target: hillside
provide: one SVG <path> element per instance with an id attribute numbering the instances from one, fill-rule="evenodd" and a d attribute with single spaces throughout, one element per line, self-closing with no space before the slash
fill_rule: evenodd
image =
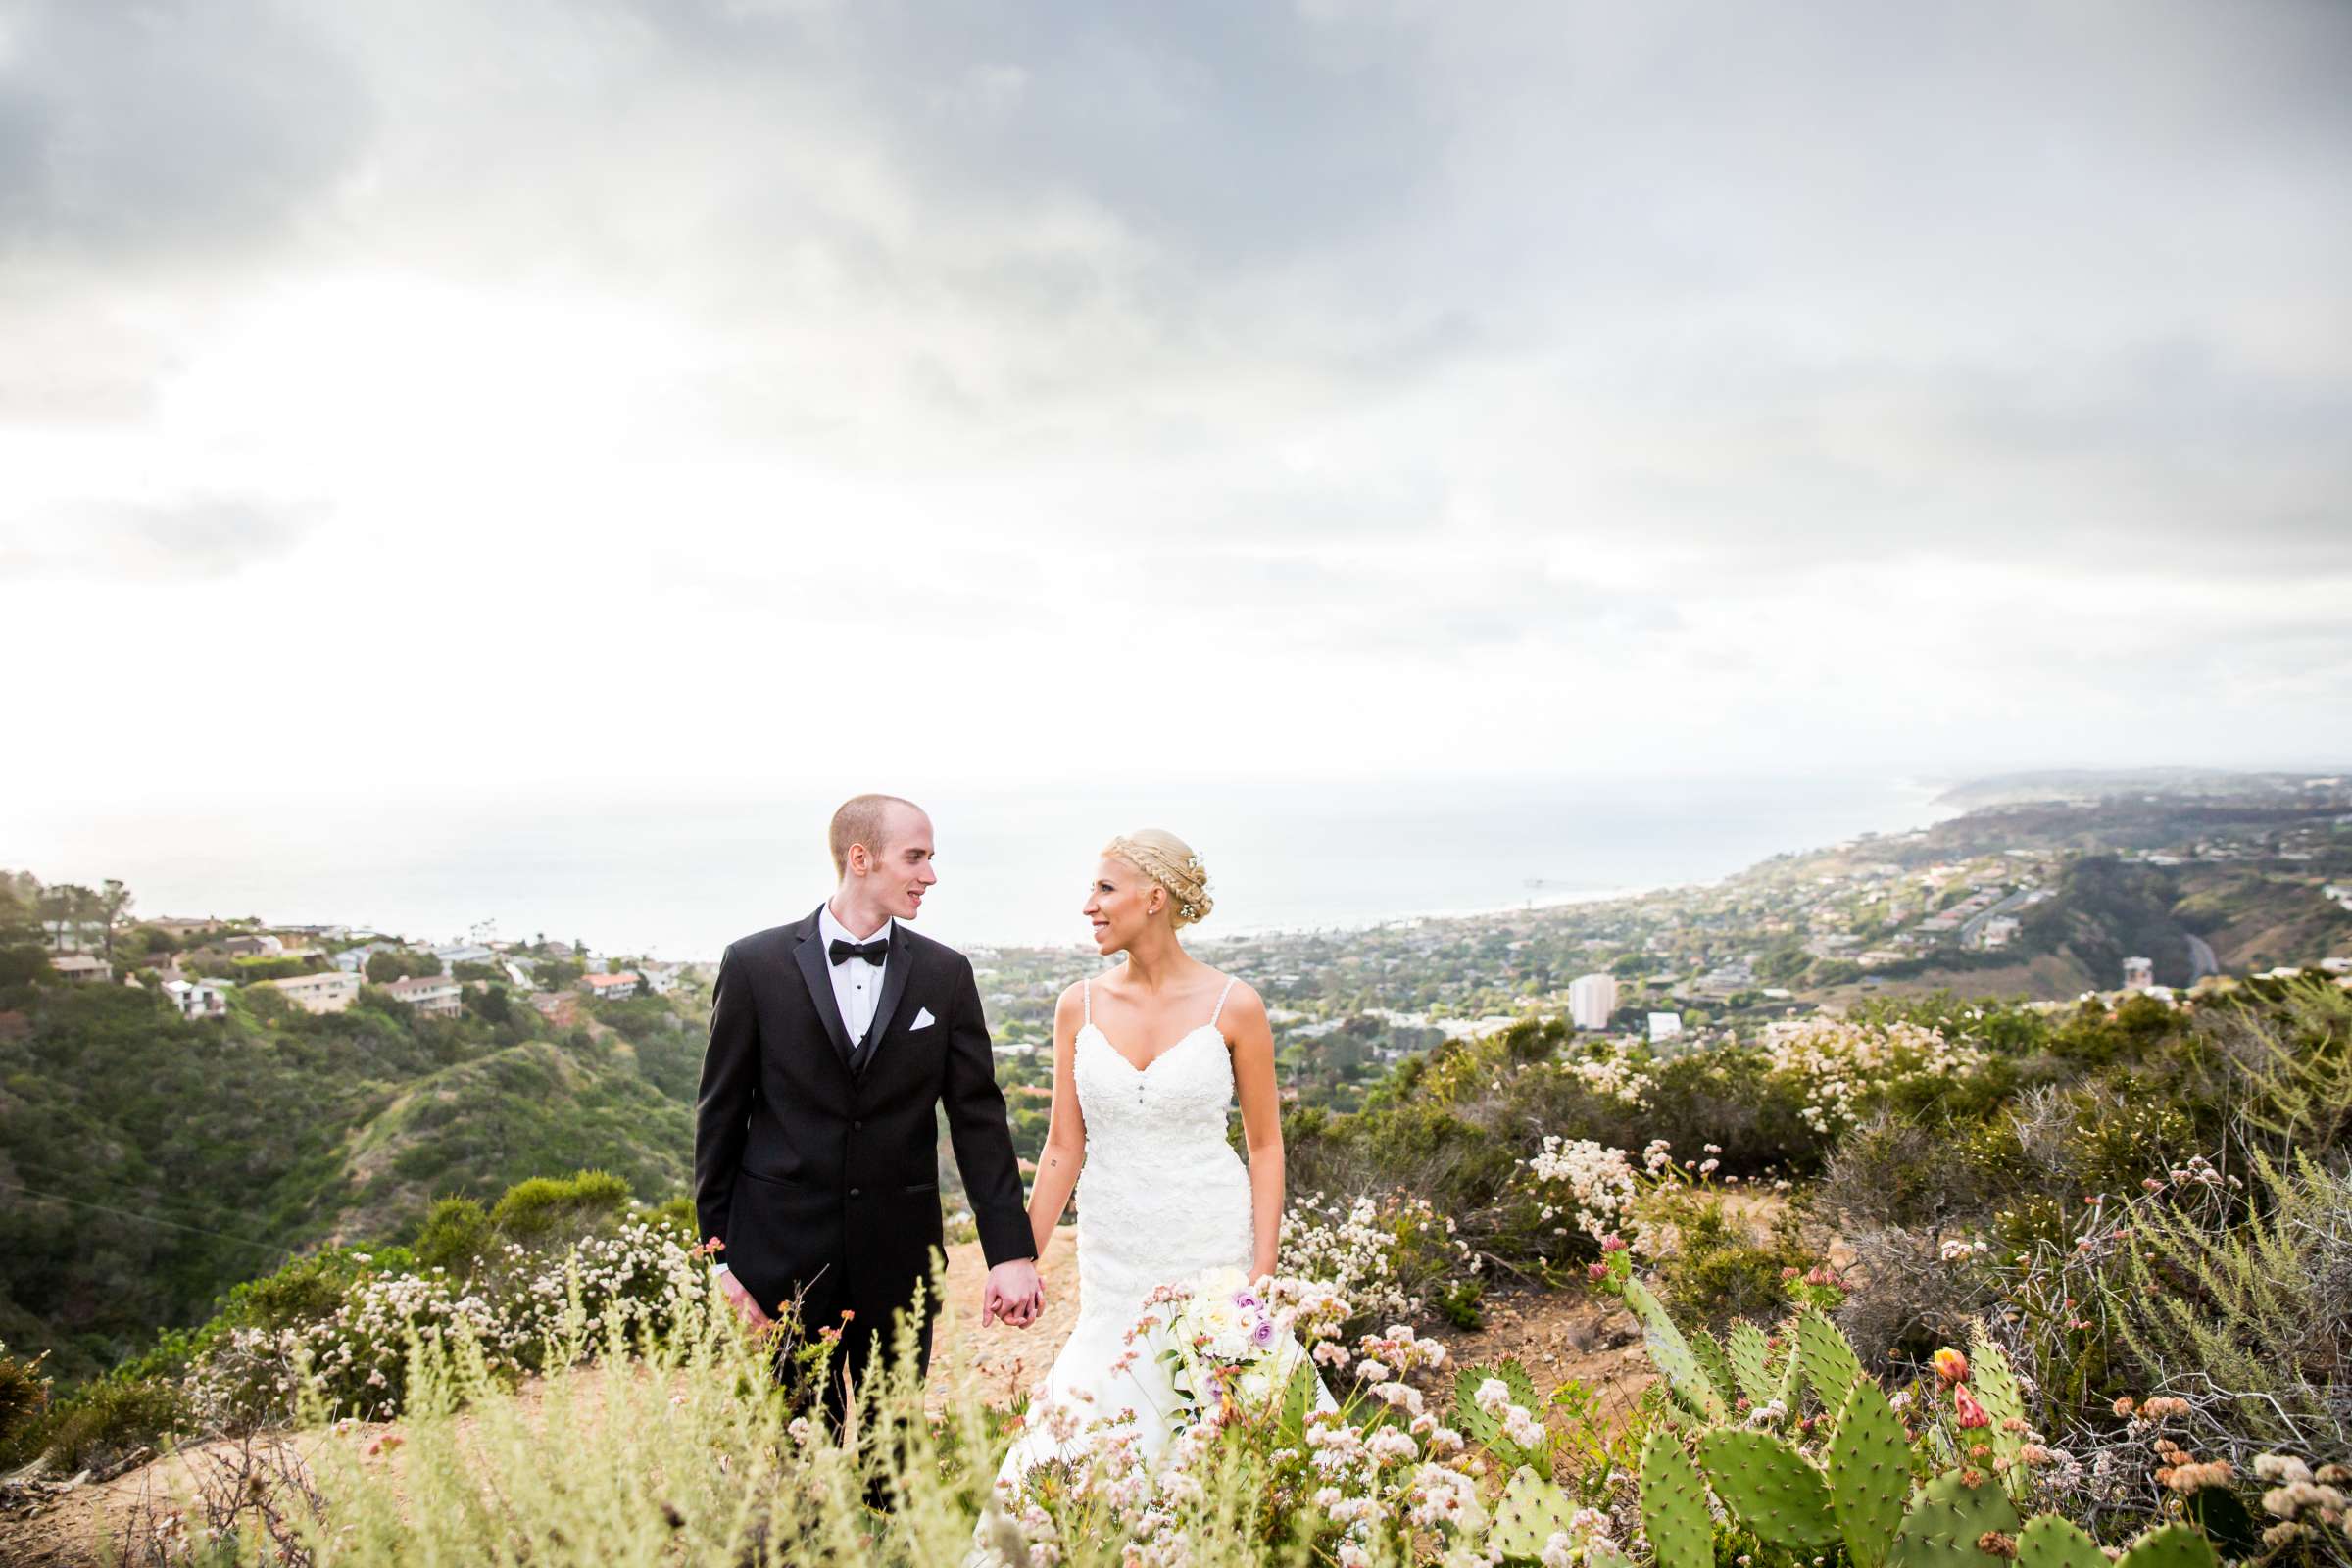
<path id="1" fill-rule="evenodd" d="M 685 1190 L 691 1114 L 672 1072 L 648 1075 L 640 1051 L 605 1024 L 560 1031 L 524 1006 L 452 1019 L 420 1017 L 371 987 L 349 1011 L 325 1016 L 235 1008 L 222 1018 L 186 1020 L 155 991 L 126 986 L 39 987 L 0 995 L 0 1009 L 20 1021 L 0 1039 L 0 1179 L 11 1191 L 0 1210 L 0 1340 L 51 1354 L 54 1372 L 79 1377 L 152 1342 L 154 1331 L 202 1319 L 224 1288 L 322 1242 L 405 1235 L 437 1196 L 492 1197 L 537 1171 L 597 1165 L 655 1201 Z M 675 1027 L 660 1028 L 644 1005 L 627 1021 L 650 1038 L 695 1035 L 681 1013 L 654 1001 Z"/>

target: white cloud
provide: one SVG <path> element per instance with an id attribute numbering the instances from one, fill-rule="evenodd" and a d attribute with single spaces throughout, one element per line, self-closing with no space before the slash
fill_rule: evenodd
<path id="1" fill-rule="evenodd" d="M 265 753 L 232 728 L 191 736 L 170 765 L 212 786 L 441 792 L 581 782 L 579 749 L 548 733 L 605 700 L 655 715 L 641 737 L 594 751 L 599 778 L 756 780 L 806 765 L 810 671 L 871 656 L 893 683 L 892 733 L 953 774 L 1011 778 L 1114 764 L 1211 774 L 1777 764 L 1971 767 L 2171 757 L 2251 761 L 2352 744 L 2351 553 L 2352 216 L 2338 199 L 2352 20 L 2326 5 L 2093 5 L 2022 17 L 1842 3 L 1774 18 L 1717 5 L 1120 10 L 904 15 L 881 7 L 612 4 L 24 11 L 0 50 L 0 170 L 38 172 L 0 190 L 1 612 L 33 639 L 110 624 L 27 709 L 58 802 L 138 769 L 144 741 L 86 701 L 180 651 L 364 671 L 344 716 Z M 419 671 L 441 692 L 433 746 L 387 744 L 394 692 Z"/>

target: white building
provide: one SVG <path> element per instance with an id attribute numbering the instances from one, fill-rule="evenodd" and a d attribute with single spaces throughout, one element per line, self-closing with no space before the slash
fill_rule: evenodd
<path id="1" fill-rule="evenodd" d="M 277 988 L 298 1007 L 315 1014 L 338 1013 L 349 1008 L 358 999 L 362 983 L 359 975 L 336 970 L 260 982 Z"/>
<path id="2" fill-rule="evenodd" d="M 405 978 L 391 982 L 383 988 L 395 998 L 428 1016 L 457 1017 L 463 1012 L 462 984 L 447 974 Z"/>
<path id="3" fill-rule="evenodd" d="M 1606 1030 L 1617 1004 L 1617 982 L 1611 974 L 1592 973 L 1577 978 L 1569 987 L 1569 1010 L 1574 1027 L 1584 1030 Z"/>
<path id="4" fill-rule="evenodd" d="M 2124 978 L 2123 983 L 2125 989 L 2144 991 L 2152 986 L 2152 960 L 2142 956 L 2128 956 L 2123 961 Z"/>
<path id="5" fill-rule="evenodd" d="M 1981 930 L 1982 946 L 1988 951 L 2005 948 L 2020 928 L 2021 923 L 2017 918 L 2004 915 L 1988 919 Z"/>
<path id="6" fill-rule="evenodd" d="M 162 990 L 185 1018 L 191 1019 L 222 1016 L 226 1010 L 226 983 L 204 980 L 172 980 L 164 983 Z"/>
<path id="7" fill-rule="evenodd" d="M 79 984 L 108 982 L 113 978 L 112 966 L 102 959 L 85 955 L 53 953 L 49 956 L 50 968 L 61 978 Z"/>
<path id="8" fill-rule="evenodd" d="M 1649 1012 L 1647 1016 L 1648 1039 L 1654 1045 L 1681 1037 L 1682 1031 L 1682 1021 L 1679 1014 L 1670 1012 Z"/>

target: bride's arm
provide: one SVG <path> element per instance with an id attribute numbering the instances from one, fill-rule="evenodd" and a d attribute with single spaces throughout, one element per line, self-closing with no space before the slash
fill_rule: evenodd
<path id="1" fill-rule="evenodd" d="M 1252 1198 L 1253 1278 L 1276 1273 L 1285 1197 L 1284 1146 L 1270 1024 L 1261 999 L 1250 986 L 1236 985 L 1219 1019 L 1232 1051 L 1234 1075 L 1243 1121 Z"/>
<path id="2" fill-rule="evenodd" d="M 1080 988 L 1072 985 L 1059 998 L 1054 1020 L 1054 1081 L 1048 1137 L 1040 1155 L 1028 1210 L 1037 1259 L 1044 1261 L 1047 1246 L 1065 1209 L 1085 1160 L 1085 1128 L 1073 1079 L 1074 1043 L 1081 1009 Z"/>

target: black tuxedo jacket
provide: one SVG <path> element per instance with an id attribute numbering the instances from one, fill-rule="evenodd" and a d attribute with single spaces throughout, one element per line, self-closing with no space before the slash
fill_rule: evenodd
<path id="1" fill-rule="evenodd" d="M 873 1025 L 862 1043 L 848 1038 L 833 991 L 815 910 L 803 920 L 744 937 L 727 947 L 719 967 L 697 1108 L 694 1190 L 701 1233 L 725 1243 L 720 1257 L 765 1310 L 802 1298 L 808 1331 L 838 1325 L 843 1308 L 856 1313 L 845 1359 L 859 1364 L 893 1313 L 906 1307 L 943 1236 L 936 1152 L 937 1107 L 944 1106 L 953 1148 L 989 1264 L 1034 1255 L 1023 1192 L 973 970 L 965 956 L 895 921 Z"/>

